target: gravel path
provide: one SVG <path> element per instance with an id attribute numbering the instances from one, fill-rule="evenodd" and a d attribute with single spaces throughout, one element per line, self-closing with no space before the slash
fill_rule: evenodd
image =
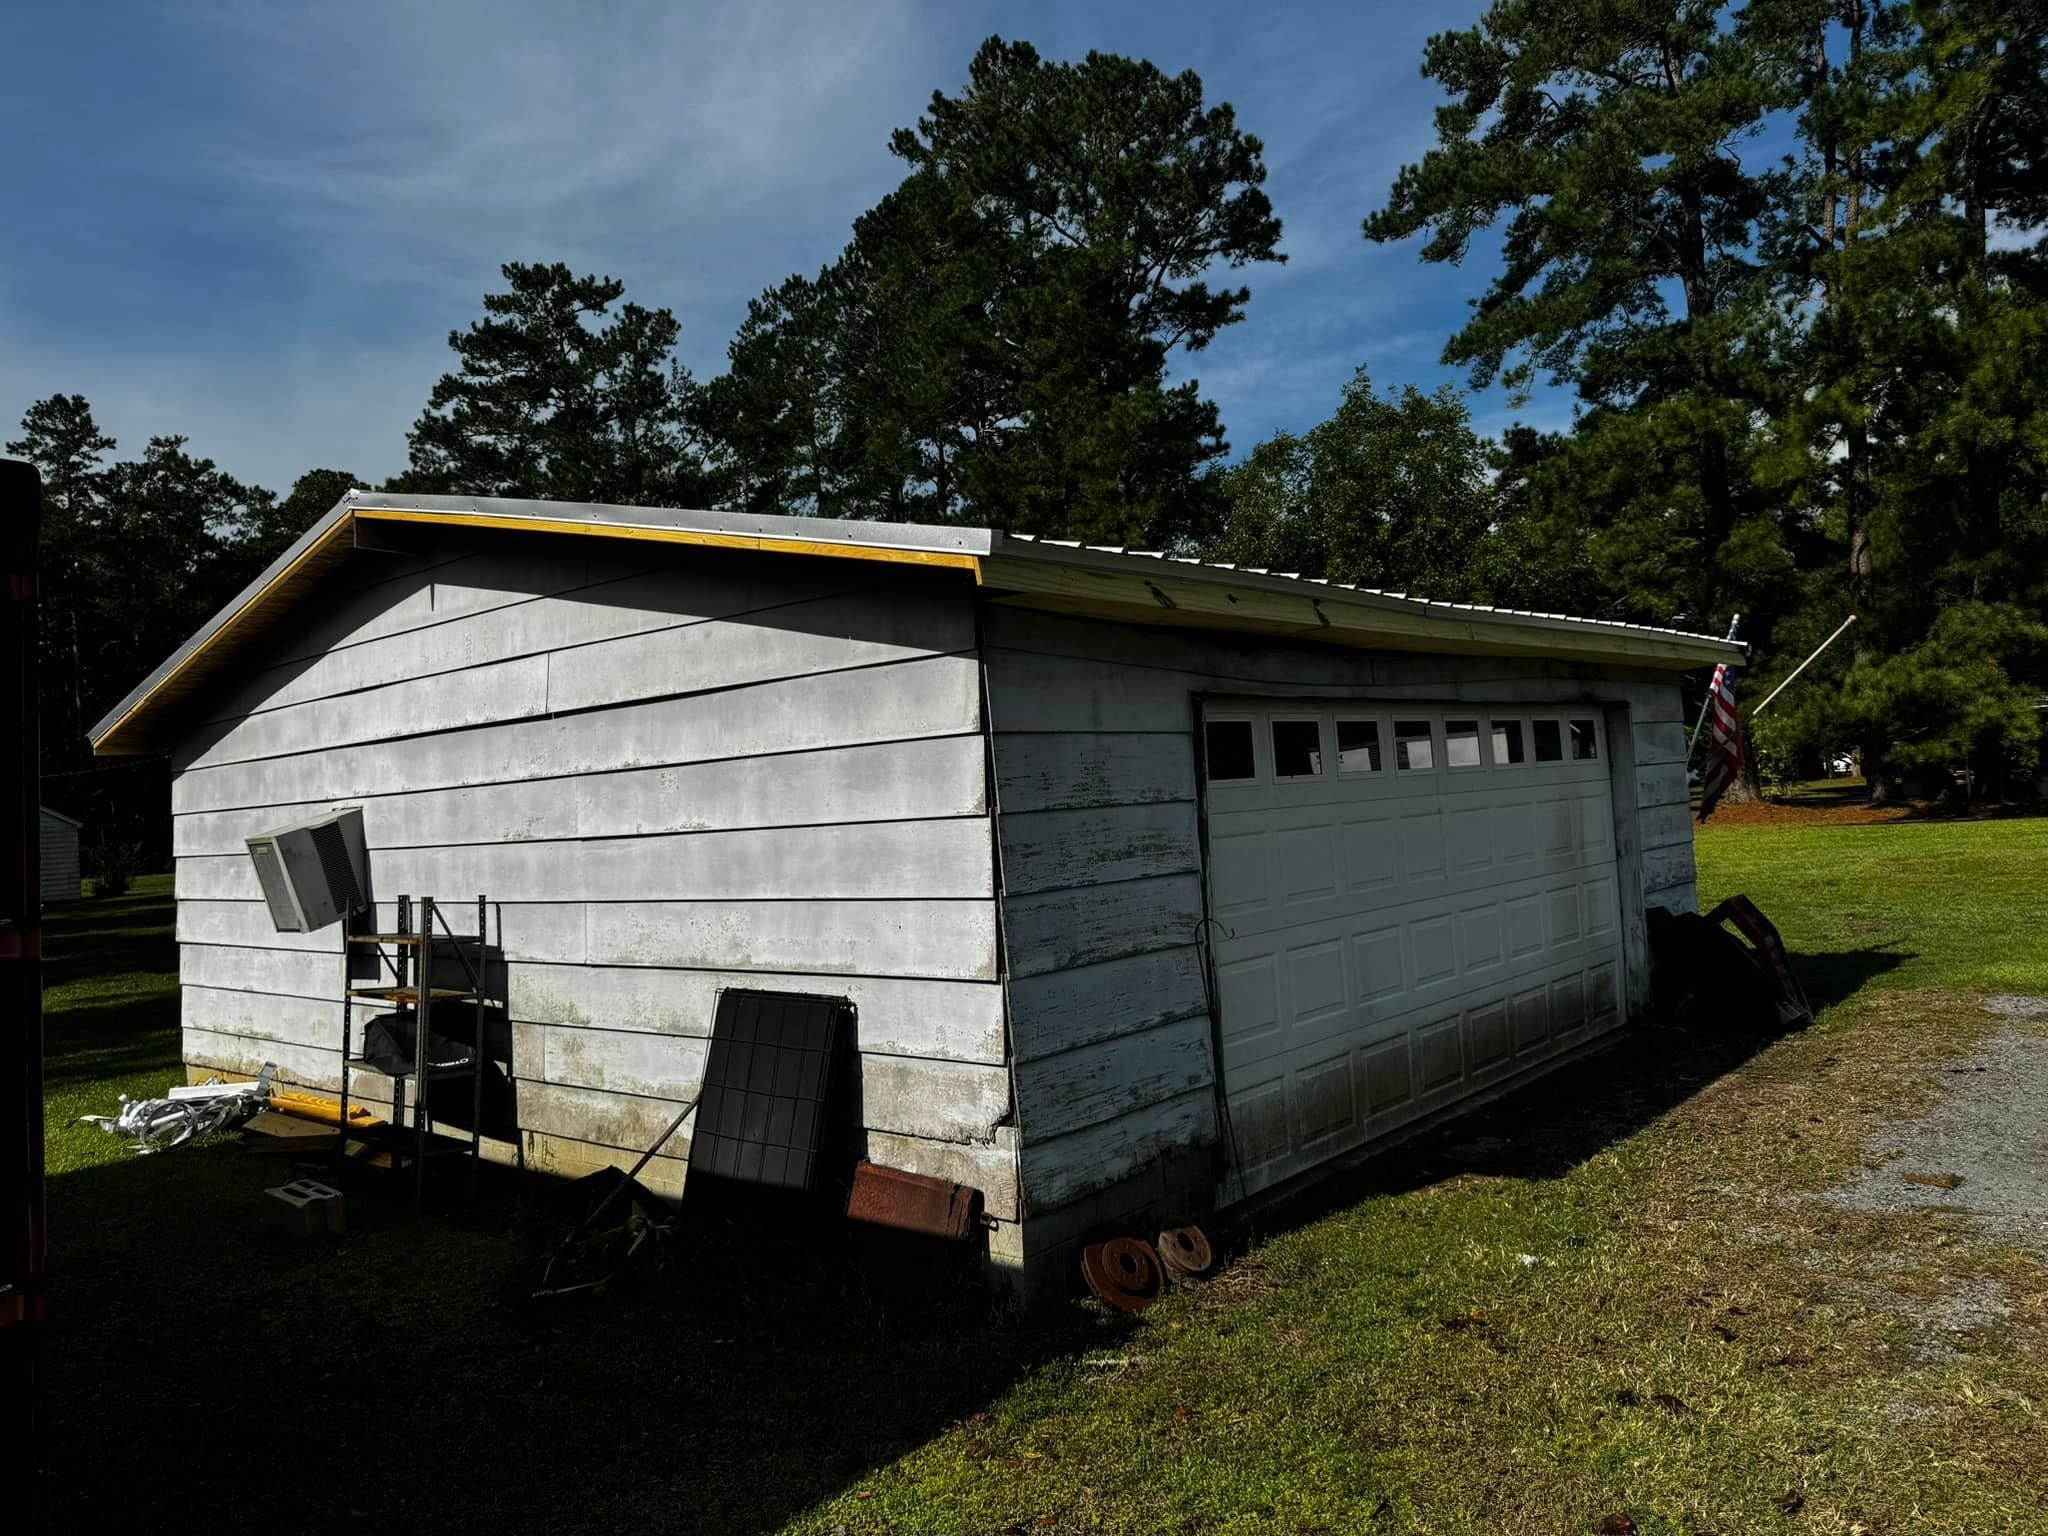
<path id="1" fill-rule="evenodd" d="M 1947 1069 L 1956 1079 L 1953 1093 L 1926 1118 L 1886 1129 L 1866 1146 L 1867 1167 L 1824 1197 L 1844 1208 L 1899 1212 L 1926 1209 L 1959 1210 L 1977 1217 L 1986 1236 L 2048 1254 L 2048 1031 L 2017 1023 L 1989 1039 L 1982 1050 Z M 1986 1007 L 2013 1019 L 2048 1019 L 2048 998 L 1993 998 Z"/>

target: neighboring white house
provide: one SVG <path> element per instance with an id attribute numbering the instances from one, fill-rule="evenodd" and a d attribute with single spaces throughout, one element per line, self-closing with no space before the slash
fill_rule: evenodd
<path id="1" fill-rule="evenodd" d="M 698 1090 L 718 989 L 749 986 L 847 996 L 858 1009 L 857 1108 L 868 1158 L 981 1188 L 997 1267 L 1055 1281 L 1087 1228 L 1234 1203 L 1548 1070 L 1648 1007 L 1647 908 L 1696 906 L 1680 676 L 1743 652 L 1716 637 L 1407 598 L 1273 573 L 963 529 L 355 492 L 94 727 L 97 751 L 171 753 L 185 1060 L 196 1070 L 253 1073 L 269 1061 L 303 1085 L 340 1083 L 340 935 L 275 931 L 245 845 L 249 836 L 347 804 L 362 808 L 377 923 L 400 893 L 500 903 L 518 1134 L 531 1161 L 567 1169 L 631 1160 Z M 678 1135 L 647 1176 L 679 1187 L 688 1141 Z"/>
<path id="2" fill-rule="evenodd" d="M 40 814 L 41 895 L 45 903 L 78 900 L 81 895 L 80 833 L 82 822 L 42 805 Z"/>

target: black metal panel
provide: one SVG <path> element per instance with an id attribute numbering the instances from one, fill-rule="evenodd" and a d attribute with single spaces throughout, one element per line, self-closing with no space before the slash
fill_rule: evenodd
<path id="1" fill-rule="evenodd" d="M 731 989 L 720 994 L 690 1149 L 690 1171 L 744 1183 L 809 1192 L 817 1188 L 831 1115 L 830 1106 L 842 1051 L 851 1044 L 853 1009 L 846 999 Z"/>

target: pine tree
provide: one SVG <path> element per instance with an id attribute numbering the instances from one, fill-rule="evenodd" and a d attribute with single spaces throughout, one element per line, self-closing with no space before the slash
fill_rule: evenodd
<path id="1" fill-rule="evenodd" d="M 21 436 L 6 443 L 7 451 L 36 465 L 42 476 L 44 507 L 41 536 L 42 596 L 40 675 L 43 761 L 47 770 L 81 769 L 89 757 L 84 634 L 91 620 L 81 621 L 81 607 L 93 582 L 99 552 L 93 536 L 104 505 L 104 458 L 116 448 L 115 440 L 100 430 L 84 396 L 57 394 L 33 403 L 22 418 Z"/>
<path id="2" fill-rule="evenodd" d="M 1709 0 L 1632 0 L 1589 8 L 1572 0 L 1500 0 L 1473 29 L 1432 37 L 1423 68 L 1452 98 L 1436 111 L 1438 146 L 1399 174 L 1386 205 L 1366 218 L 1367 238 L 1388 243 L 1421 235 L 1424 261 L 1457 263 L 1497 223 L 1504 266 L 1445 350 L 1446 361 L 1468 365 L 1476 386 L 1502 380 L 1518 392 L 1540 373 L 1575 389 L 1587 408 L 1556 468 L 1584 484 L 1590 536 L 1629 617 L 1717 629 L 1731 609 L 1767 606 L 1786 564 L 1782 532 L 1749 480 L 1758 410 L 1767 408 L 1772 383 L 1751 341 L 1761 297 L 1753 245 L 1767 193 L 1743 159 L 1764 118 L 1765 91 L 1742 46 Z"/>
<path id="3" fill-rule="evenodd" d="M 1771 479 L 1781 493 L 1816 508 L 1827 540 L 1819 562 L 1833 577 L 1812 586 L 1798 638 L 1815 644 L 1850 610 L 1861 620 L 1842 654 L 1808 676 L 1776 733 L 1791 740 L 1854 739 L 1874 800 L 1892 797 L 1902 771 L 1937 789 L 1959 765 L 1987 783 L 2034 755 L 2039 735 L 2027 705 L 2042 683 L 2035 633 L 2023 616 L 2043 598 L 2042 453 L 2028 446 L 2028 423 L 2042 418 L 2043 264 L 2036 251 L 1998 248 L 1997 232 L 2037 228 L 2042 216 L 2043 20 L 2022 6 L 1888 3 L 1867 0 L 1755 0 L 1739 27 L 1798 128 L 1799 148 L 1774 180 L 1775 207 L 1761 242 L 1793 341 L 1782 353 L 1789 384 Z M 1786 672 L 1799 659 L 1790 632 L 1766 671 Z"/>
<path id="4" fill-rule="evenodd" d="M 400 489 L 640 505 L 697 505 L 704 501 L 709 486 L 688 424 L 695 383 L 673 355 L 681 328 L 670 311 L 624 303 L 624 284 L 608 277 L 575 276 L 566 265 L 514 263 L 501 268 L 508 289 L 484 297 L 485 318 L 448 337 L 460 366 L 438 382 L 409 436 L 411 465 L 396 483 Z"/>
<path id="5" fill-rule="evenodd" d="M 1241 131 L 1229 106 L 1206 106 L 1200 79 L 1113 55 L 1091 54 L 1079 64 L 1045 62 L 1029 45 L 992 38 L 979 50 L 959 95 L 935 94 L 926 116 L 891 141 L 908 170 L 902 184 L 859 220 L 844 254 L 812 283 L 796 278 L 761 299 L 731 350 L 731 372 L 706 390 L 707 422 L 740 499 L 764 494 L 786 510 L 933 520 L 971 518 L 1025 531 L 1120 543 L 1185 542 L 1215 520 L 1215 483 L 1207 472 L 1226 449 L 1218 412 L 1193 383 L 1167 383 L 1170 356 L 1199 350 L 1245 312 L 1247 288 L 1210 286 L 1212 271 L 1281 259 L 1259 140 Z"/>

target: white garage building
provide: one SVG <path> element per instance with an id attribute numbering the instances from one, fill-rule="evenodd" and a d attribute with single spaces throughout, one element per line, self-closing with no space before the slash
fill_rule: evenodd
<path id="1" fill-rule="evenodd" d="M 503 918 L 517 1136 L 531 1160 L 568 1169 L 631 1158 L 691 1095 L 720 987 L 764 985 L 851 997 L 858 1012 L 860 1126 L 872 1160 L 971 1182 L 987 1195 L 996 1265 L 1056 1277 L 1091 1224 L 1233 1203 L 1289 1183 L 1333 1158 L 1531 1077 L 1599 1040 L 1648 1004 L 1645 908 L 1695 905 L 1679 675 L 1741 653 L 1709 636 L 1427 601 L 1155 555 L 1030 540 L 993 531 L 361 493 L 346 499 L 94 729 L 100 752 L 172 752 L 187 1059 L 195 1071 L 251 1072 L 268 1060 L 308 1085 L 338 1087 L 337 935 L 274 933 L 243 847 L 248 835 L 339 806 L 361 806 L 380 922 L 396 893 L 492 898 Z M 656 1167 L 676 1184 L 687 1167 L 687 1129 Z"/>

